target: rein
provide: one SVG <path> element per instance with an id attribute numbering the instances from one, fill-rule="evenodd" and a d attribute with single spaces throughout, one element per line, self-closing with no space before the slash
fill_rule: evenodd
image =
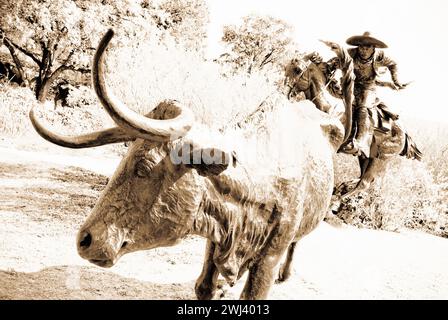
<path id="1" fill-rule="evenodd" d="M 309 61 L 306 64 L 306 68 L 302 71 L 296 76 L 296 79 L 300 79 L 306 74 L 304 73 L 308 73 L 308 76 L 306 77 L 307 89 L 303 90 L 304 91 L 309 89 L 310 87 L 310 83 L 309 68 L 313 62 Z M 328 78 L 328 79 L 322 91 L 309 101 L 313 102 L 319 97 L 323 94 L 323 93 L 328 87 L 333 79 L 334 75 L 334 72 L 332 72 Z M 290 92 L 290 94 L 295 87 L 295 85 L 287 85 L 291 88 Z"/>
<path id="2" fill-rule="evenodd" d="M 327 82 L 324 87 L 322 91 L 321 89 L 321 92 L 312 99 L 311 98 L 311 102 L 314 102 L 314 100 L 321 96 L 328 87 L 333 79 L 334 75 L 334 72 L 332 72 L 328 78 Z M 308 84 L 310 83 L 310 79 L 308 76 Z"/>

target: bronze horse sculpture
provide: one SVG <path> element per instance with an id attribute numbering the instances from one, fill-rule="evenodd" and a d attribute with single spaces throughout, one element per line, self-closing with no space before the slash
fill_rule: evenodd
<path id="1" fill-rule="evenodd" d="M 290 89 L 288 93 L 288 99 L 301 92 L 305 94 L 306 99 L 311 100 L 319 110 L 328 113 L 333 112 L 333 107 L 326 98 L 324 93 L 328 92 L 335 97 L 344 100 L 346 108 L 351 106 L 353 99 L 353 61 L 345 49 L 336 44 L 324 42 L 336 53 L 337 57 L 327 62 L 316 61 L 316 63 L 309 61 L 301 61 L 295 58 L 285 67 L 285 83 Z M 334 190 L 339 196 L 335 195 L 331 209 L 337 212 L 342 200 L 346 199 L 361 191 L 367 190 L 378 174 L 384 170 L 388 159 L 396 155 L 405 156 L 410 159 L 421 160 L 422 154 L 398 120 L 398 116 L 389 111 L 386 106 L 377 99 L 377 103 L 372 109 L 372 115 L 370 123 L 374 130 L 374 136 L 370 148 L 370 157 L 358 156 L 360 171 L 360 178 L 350 182 L 344 182 Z M 333 77 L 334 71 L 339 68 L 343 71 L 340 87 Z M 352 112 L 345 112 L 340 118 L 341 122 L 352 127 L 352 119 L 346 115 Z M 350 133 L 345 131 L 345 140 L 338 152 L 344 152 L 342 148 Z M 379 82 L 378 86 L 389 86 L 387 82 Z M 356 185 L 351 190 L 347 191 L 349 185 Z M 351 133 L 352 135 L 357 128 L 352 128 Z"/>

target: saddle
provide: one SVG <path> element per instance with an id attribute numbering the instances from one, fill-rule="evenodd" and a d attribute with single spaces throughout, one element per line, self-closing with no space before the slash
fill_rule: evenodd
<path id="1" fill-rule="evenodd" d="M 391 111 L 385 104 L 381 102 L 377 99 L 374 105 L 370 108 L 368 108 L 368 113 L 372 121 L 373 126 L 373 130 L 386 134 L 392 130 L 393 121 L 398 120 L 399 118 L 398 114 Z M 356 123 L 354 123 L 352 129 L 350 136 L 346 143 L 341 146 L 338 152 L 341 152 L 351 154 L 350 152 L 346 152 L 345 148 L 348 142 L 352 140 L 356 133 L 357 129 Z M 378 148 L 375 136 L 373 136 L 372 141 L 370 148 L 370 155 L 374 155 L 374 156 L 378 154 Z"/>
<path id="2" fill-rule="evenodd" d="M 385 133 L 389 132 L 392 128 L 392 122 L 399 119 L 399 115 L 391 111 L 383 102 L 380 102 L 375 105 L 376 115 L 373 120 L 374 120 L 374 130 L 380 131 Z"/>

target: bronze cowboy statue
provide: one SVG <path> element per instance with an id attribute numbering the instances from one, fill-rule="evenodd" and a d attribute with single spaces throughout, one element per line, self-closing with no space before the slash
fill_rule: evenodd
<path id="1" fill-rule="evenodd" d="M 376 96 L 376 86 L 385 86 L 396 90 L 405 88 L 408 84 L 401 84 L 397 79 L 397 65 L 381 51 L 376 48 L 387 48 L 385 43 L 366 34 L 359 36 L 348 38 L 347 43 L 357 47 L 348 50 L 333 42 L 322 41 L 336 53 L 336 57 L 326 62 L 316 53 L 305 55 L 299 59 L 292 59 L 285 69 L 285 83 L 290 89 L 288 93 L 289 99 L 301 92 L 305 95 L 306 99 L 311 100 L 319 110 L 328 113 L 333 113 L 334 109 L 327 99 L 326 93 L 343 100 L 346 110 L 344 114 L 343 123 L 348 123 L 352 130 L 345 133 L 344 142 L 338 151 L 358 156 L 360 168 L 360 178 L 337 186 L 334 193 L 340 196 L 334 203 L 333 208 L 337 210 L 338 203 L 360 191 L 366 190 L 377 176 L 385 170 L 385 165 L 390 157 L 397 155 L 404 156 L 410 159 L 421 160 L 422 154 L 402 125 L 398 120 L 398 115 L 390 111 Z M 378 79 L 380 67 L 387 67 L 391 74 L 392 82 L 383 82 Z M 335 78 L 335 72 L 340 69 L 343 75 L 339 82 Z"/>
<path id="2" fill-rule="evenodd" d="M 393 60 L 386 56 L 383 50 L 379 50 L 376 48 L 388 48 L 385 43 L 373 37 L 367 31 L 363 35 L 353 36 L 347 39 L 346 43 L 356 47 L 348 49 L 348 53 L 353 59 L 355 76 L 354 87 L 353 120 L 354 126 L 350 141 L 344 146 L 342 150 L 347 153 L 358 155 L 364 154 L 365 157 L 369 158 L 373 135 L 373 127 L 372 118 L 374 114 L 373 107 L 379 102 L 377 98 L 376 91 L 377 84 L 383 84 L 377 80 L 379 73 L 379 68 L 385 67 L 390 71 L 392 82 L 388 84 L 393 89 L 397 90 L 405 88 L 408 84 L 401 84 L 397 78 L 397 65 Z M 383 110 L 390 111 L 385 108 L 384 104 L 380 104 Z M 395 114 L 389 113 L 394 118 L 398 118 Z"/>

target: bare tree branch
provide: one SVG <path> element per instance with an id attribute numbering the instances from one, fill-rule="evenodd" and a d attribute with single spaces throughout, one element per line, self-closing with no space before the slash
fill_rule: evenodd
<path id="1" fill-rule="evenodd" d="M 15 48 L 24 54 L 29 57 L 40 67 L 40 60 L 32 53 L 21 47 L 12 41 L 12 40 L 7 37 L 6 36 L 5 32 L 0 28 L 0 34 L 4 44 L 5 44 L 6 47 L 7 45 L 6 41 Z"/>
<path id="2" fill-rule="evenodd" d="M 57 43 L 53 38 L 49 38 L 47 44 L 47 66 L 45 70 L 45 78 L 50 78 L 52 73 L 51 70 L 53 66 L 55 55 L 55 53 L 57 49 Z"/>
<path id="3" fill-rule="evenodd" d="M 268 53 L 264 58 L 260 64 L 260 69 L 265 65 L 273 61 L 271 60 L 273 59 L 270 59 L 272 56 L 275 50 L 276 49 L 272 49 L 271 52 Z"/>
<path id="4" fill-rule="evenodd" d="M 67 65 L 70 61 L 70 60 L 72 57 L 75 51 L 75 49 L 72 49 L 65 60 L 63 61 L 62 65 Z"/>
<path id="5" fill-rule="evenodd" d="M 15 52 L 15 48 L 11 42 L 6 38 L 5 39 L 4 37 L 3 42 L 8 49 L 16 67 L 18 72 L 18 75 L 23 82 L 24 77 L 23 76 L 23 68 L 21 62 L 18 58 Z"/>
<path id="6" fill-rule="evenodd" d="M 61 65 L 52 73 L 48 81 L 52 81 L 56 79 L 62 72 L 69 70 L 76 72 L 79 72 L 85 74 L 89 73 L 92 71 L 90 69 L 80 68 L 76 67 L 72 65 Z"/>

